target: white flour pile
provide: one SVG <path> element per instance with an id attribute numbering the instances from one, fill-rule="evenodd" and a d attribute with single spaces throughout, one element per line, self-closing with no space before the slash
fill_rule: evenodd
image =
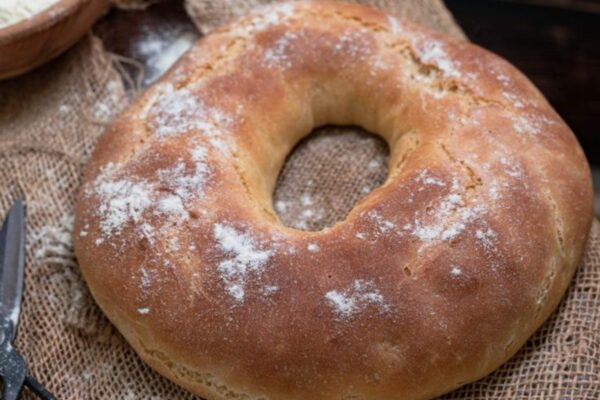
<path id="1" fill-rule="evenodd" d="M 0 0 L 0 29 L 17 23 L 25 19 L 28 19 L 41 12 L 58 2 L 58 0 Z"/>

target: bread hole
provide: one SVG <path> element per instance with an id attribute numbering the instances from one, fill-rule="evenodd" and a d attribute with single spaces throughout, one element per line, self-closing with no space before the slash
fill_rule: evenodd
<path id="1" fill-rule="evenodd" d="M 202 214 L 201 214 L 200 210 L 199 210 L 195 208 L 189 210 L 190 217 L 193 219 L 197 219 L 201 217 Z"/>
<path id="2" fill-rule="evenodd" d="M 150 243 L 147 237 L 146 236 L 142 236 L 137 243 L 137 246 L 141 252 L 144 252 L 150 248 L 151 248 Z"/>
<path id="3" fill-rule="evenodd" d="M 311 134 L 299 142 L 288 156 L 278 178 L 273 197 L 273 208 L 284 225 L 296 229 L 311 231 L 317 231 L 333 225 L 337 222 L 343 220 L 357 202 L 366 196 L 385 181 L 388 175 L 389 148 L 386 141 L 358 127 L 325 126 L 313 130 Z"/>
<path id="4" fill-rule="evenodd" d="M 404 273 L 407 277 L 411 277 L 412 275 L 412 270 L 408 267 L 404 267 L 403 271 Z"/>
<path id="5" fill-rule="evenodd" d="M 459 90 L 460 89 L 457 83 L 456 82 L 452 82 L 448 87 L 447 90 L 453 93 L 457 93 Z"/>

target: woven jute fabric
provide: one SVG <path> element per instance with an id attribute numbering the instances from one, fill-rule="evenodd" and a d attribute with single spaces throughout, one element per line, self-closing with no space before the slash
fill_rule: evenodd
<path id="1" fill-rule="evenodd" d="M 51 64 L 21 78 L 0 83 L 0 212 L 2 216 L 17 196 L 25 196 L 27 208 L 26 285 L 20 328 L 16 345 L 28 361 L 30 371 L 61 399 L 194 399 L 192 395 L 161 377 L 144 365 L 94 303 L 81 277 L 73 254 L 71 238 L 73 208 L 83 166 L 105 126 L 129 102 L 121 78 L 99 40 L 88 36 L 79 45 Z M 444 397 L 450 399 L 599 399 L 600 393 L 600 223 L 594 221 L 584 260 L 559 308 L 519 353 L 493 374 Z M 284 224 L 302 229 L 320 229 L 344 218 L 356 202 L 386 178 L 387 147 L 384 141 L 357 128 L 323 127 L 301 142 L 289 157 L 282 171 L 274 197 L 274 204 Z M 392 14 L 408 18 L 455 36 L 462 34 L 439 0 L 374 0 L 368 2 Z M 265 1 L 218 0 L 188 0 L 187 9 L 199 28 L 205 32 L 229 18 Z M 119 2 L 142 5 L 144 0 Z"/>

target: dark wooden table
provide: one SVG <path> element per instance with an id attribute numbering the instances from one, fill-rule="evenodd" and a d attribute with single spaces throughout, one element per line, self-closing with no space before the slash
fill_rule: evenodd
<path id="1" fill-rule="evenodd" d="M 458 22 L 472 41 L 501 55 L 518 67 L 536 84 L 577 135 L 592 166 L 596 191 L 596 214 L 600 216 L 600 125 L 598 121 L 600 114 L 600 0 L 446 0 L 446 4 Z"/>

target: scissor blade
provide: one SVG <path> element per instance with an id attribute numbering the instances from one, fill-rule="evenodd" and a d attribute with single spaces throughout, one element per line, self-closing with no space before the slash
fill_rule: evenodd
<path id="1" fill-rule="evenodd" d="M 0 323 L 4 332 L 4 341 L 7 337 L 11 342 L 16 334 L 20 311 L 23 287 L 24 271 L 24 212 L 22 200 L 17 200 L 10 209 L 0 231 Z"/>

